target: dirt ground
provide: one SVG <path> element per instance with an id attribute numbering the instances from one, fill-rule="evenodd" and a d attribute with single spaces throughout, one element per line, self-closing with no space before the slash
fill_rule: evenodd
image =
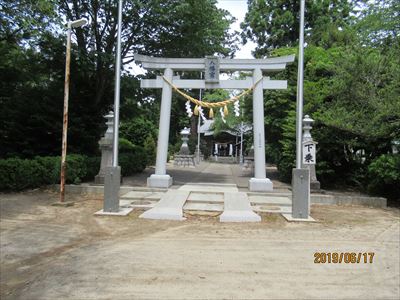
<path id="1" fill-rule="evenodd" d="M 73 207 L 56 207 L 49 205 L 58 199 L 55 193 L 37 190 L 18 194 L 0 194 L 0 230 L 1 236 L 0 299 L 199 299 L 400 299 L 400 214 L 397 208 L 383 209 L 360 207 L 312 206 L 312 216 L 320 222 L 314 223 L 288 223 L 279 215 L 265 214 L 261 223 L 233 224 L 219 223 L 217 217 L 188 215 L 184 222 L 144 220 L 138 218 L 139 210 L 126 217 L 105 217 L 93 216 L 94 212 L 102 208 L 102 199 L 88 196 L 81 196 L 68 199 L 76 201 Z M 314 252 L 374 252 L 373 263 L 314 263 Z"/>

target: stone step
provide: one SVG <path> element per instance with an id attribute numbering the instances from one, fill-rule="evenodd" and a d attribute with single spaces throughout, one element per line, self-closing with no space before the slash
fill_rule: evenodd
<path id="1" fill-rule="evenodd" d="M 210 183 L 194 182 L 188 182 L 187 185 L 201 186 L 205 186 L 207 187 L 211 186 L 226 187 L 236 187 L 236 184 L 232 183 Z"/>
<path id="2" fill-rule="evenodd" d="M 223 204 L 213 203 L 196 203 L 186 202 L 186 203 L 183 208 L 186 211 L 217 211 L 219 212 L 224 210 L 224 206 Z"/>
<path id="3" fill-rule="evenodd" d="M 273 204 L 267 205 L 261 205 L 257 204 L 259 205 L 252 205 L 252 207 L 253 211 L 258 212 L 277 213 L 291 213 L 292 211 L 292 210 L 291 206 L 285 206 L 271 205 Z"/>
<path id="4" fill-rule="evenodd" d="M 121 200 L 160 200 L 161 198 L 165 193 L 166 192 L 156 192 L 138 191 L 131 191 L 125 194 L 120 197 Z"/>
<path id="5" fill-rule="evenodd" d="M 128 207 L 144 209 L 148 209 L 152 208 L 156 205 L 158 201 L 156 200 L 151 201 L 147 200 L 120 200 L 120 206 L 123 207 Z"/>
<path id="6" fill-rule="evenodd" d="M 267 197 L 265 196 L 282 197 L 288 197 L 290 200 L 292 196 L 292 194 L 291 192 L 275 190 L 274 191 L 264 192 L 247 192 L 247 195 L 250 196 L 262 196 Z"/>
<path id="7" fill-rule="evenodd" d="M 224 199 L 223 193 L 218 193 L 198 192 L 191 192 L 188 199 L 186 200 L 189 202 L 194 202 L 213 203 L 219 202 L 223 203 Z"/>
<path id="8" fill-rule="evenodd" d="M 220 217 L 220 222 L 261 222 L 261 217 L 253 211 L 248 198 L 247 194 L 243 192 L 238 192 L 234 193 L 230 192 L 226 192 L 224 195 L 224 210 Z"/>
<path id="9" fill-rule="evenodd" d="M 131 191 L 135 191 L 152 192 L 164 192 L 168 191 L 168 188 L 155 188 L 143 186 L 133 186 L 132 188 L 131 186 Z"/>
<path id="10" fill-rule="evenodd" d="M 248 195 L 250 203 L 255 204 L 263 204 L 261 205 L 268 204 L 284 206 L 291 206 L 292 204 L 292 202 L 290 198 L 286 197 L 268 196 L 254 195 Z"/>
<path id="11" fill-rule="evenodd" d="M 210 156 L 208 160 L 211 162 L 215 163 L 230 164 L 238 164 L 238 159 L 236 157 L 230 156 Z"/>
<path id="12" fill-rule="evenodd" d="M 226 185 L 212 185 L 190 184 L 186 184 L 182 186 L 177 190 L 204 193 L 215 193 L 234 192 L 238 192 L 238 190 L 237 186 L 232 184 Z"/>

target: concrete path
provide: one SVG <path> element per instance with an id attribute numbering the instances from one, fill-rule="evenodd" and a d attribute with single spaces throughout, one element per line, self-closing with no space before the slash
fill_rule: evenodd
<path id="1" fill-rule="evenodd" d="M 235 184 L 196 184 L 195 183 L 182 185 L 179 189 L 171 189 L 161 195 L 161 199 L 157 202 L 149 209 L 139 216 L 140 218 L 162 220 L 185 220 L 183 213 L 184 210 L 197 211 L 224 211 L 220 217 L 220 222 L 257 222 L 261 221 L 261 217 L 254 212 L 246 193 L 239 192 Z M 133 205 L 134 202 L 126 207 L 136 207 L 138 208 L 143 207 L 139 202 L 139 205 Z M 128 192 L 130 198 L 135 192 Z M 147 198 L 152 197 L 144 195 Z"/>
<path id="2" fill-rule="evenodd" d="M 224 184 L 204 183 L 188 183 L 178 188 L 178 190 L 206 193 L 215 193 L 234 192 L 238 192 L 238 187 L 234 184 Z"/>
<path id="3" fill-rule="evenodd" d="M 201 166 L 198 167 L 198 171 L 191 174 L 186 174 L 185 169 L 171 169 L 171 173 L 175 173 L 176 180 L 176 184 L 182 183 L 186 184 L 191 182 L 198 183 L 230 184 L 236 184 L 233 173 L 232 174 L 231 164 L 212 163 L 208 162 L 203 162 Z M 181 177 L 186 176 L 183 178 Z"/>
<path id="4" fill-rule="evenodd" d="M 167 173 L 173 177 L 173 182 L 174 186 L 181 186 L 190 183 L 212 183 L 235 184 L 240 190 L 245 191 L 248 189 L 248 181 L 253 175 L 251 172 L 243 171 L 241 165 L 237 164 L 227 164 L 204 161 L 199 165 L 194 168 L 186 168 L 174 166 L 171 162 L 167 164 Z M 142 186 L 146 186 L 147 177 L 154 173 L 154 168 L 148 168 L 143 172 L 123 179 L 123 185 Z M 278 173 L 276 167 L 267 166 L 266 171 L 267 177 L 270 178 L 274 186 L 274 191 L 285 192 L 289 192 L 289 185 L 278 180 Z"/>
<path id="5" fill-rule="evenodd" d="M 254 212 L 253 211 L 246 193 L 240 192 L 233 193 L 231 192 L 224 192 L 224 212 L 220 216 L 220 222 L 261 222 L 261 217 Z"/>
<path id="6" fill-rule="evenodd" d="M 155 204 L 153 208 L 149 209 L 138 217 L 148 219 L 167 220 L 186 220 L 183 216 L 183 207 L 189 195 L 190 191 L 173 190 L 169 190 L 164 194 L 162 195 L 160 201 Z"/>
<path id="7" fill-rule="evenodd" d="M 236 185 L 237 189 L 242 192 L 247 192 L 250 197 L 259 193 L 249 193 L 248 188 L 248 181 L 253 175 L 250 173 L 242 170 L 241 166 L 237 164 L 225 164 L 209 162 L 203 162 L 195 168 L 186 168 L 174 167 L 170 162 L 167 166 L 167 171 L 174 179 L 174 185 L 170 188 L 176 189 L 188 184 L 232 184 Z M 377 207 L 386 207 L 386 199 L 358 193 L 345 191 L 323 191 L 323 193 L 311 193 L 311 203 L 347 205 L 361 205 Z M 267 176 L 273 183 L 273 191 L 262 193 L 261 197 L 266 197 L 272 201 L 274 197 L 282 198 L 277 202 L 284 202 L 291 199 L 291 194 L 290 185 L 278 180 L 278 172 L 275 166 L 266 166 L 266 172 Z M 147 168 L 144 172 L 124 179 L 125 185 L 137 188 L 146 186 L 147 177 L 155 171 Z M 272 212 L 278 210 L 282 213 L 289 213 L 289 206 L 279 208 L 275 207 L 268 208 L 264 205 L 255 208 L 256 211 Z"/>

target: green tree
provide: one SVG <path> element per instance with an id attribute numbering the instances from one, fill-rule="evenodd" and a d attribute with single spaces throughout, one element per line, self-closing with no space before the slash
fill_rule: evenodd
<path id="1" fill-rule="evenodd" d="M 0 56 L 0 108 L 1 112 L 0 131 L 2 136 L 0 156 L 32 156 L 38 154 L 59 154 L 61 142 L 63 88 L 65 55 L 65 35 L 60 33 L 60 20 L 55 17 L 58 12 L 62 19 L 73 20 L 83 17 L 90 20 L 90 24 L 84 27 L 73 29 L 73 40 L 71 62 L 69 133 L 68 145 L 69 151 L 93 154 L 98 150 L 97 141 L 104 132 L 104 120 L 102 116 L 111 108 L 113 93 L 117 1 L 97 1 L 69 0 L 58 2 L 50 0 L 30 1 L 26 0 L 2 1 Z M 228 33 L 229 25 L 233 19 L 227 12 L 217 8 L 214 1 L 154 1 L 124 0 L 123 26 L 122 31 L 124 65 L 128 71 L 133 52 L 139 52 L 149 55 L 182 56 L 202 56 L 209 54 L 230 55 L 234 48 L 230 45 L 234 40 L 234 36 Z M 140 90 L 138 79 L 124 72 L 121 97 L 121 117 L 122 123 L 139 116 L 153 125 L 158 123 L 159 91 Z"/>
<path id="2" fill-rule="evenodd" d="M 398 1 L 377 1 L 363 5 L 359 5 L 363 1 L 306 1 L 306 35 L 304 87 L 304 114 L 310 114 L 315 120 L 313 136 L 318 143 L 317 164 L 318 176 L 324 185 L 346 184 L 383 193 L 385 186 L 392 186 L 399 176 L 396 167 L 398 154 L 391 154 L 392 145 L 399 142 L 400 115 L 399 60 L 398 20 L 399 10 Z M 249 11 L 242 26 L 245 30 L 244 38 L 251 38 L 258 43 L 255 56 L 271 55 L 276 56 L 297 53 L 298 49 L 289 46 L 296 46 L 298 35 L 298 2 L 272 1 L 249 1 Z M 290 180 L 292 168 L 295 162 L 295 112 L 297 68 L 297 62 L 273 77 L 279 79 L 288 79 L 288 91 L 270 91 L 264 95 L 267 153 L 275 153 L 269 158 L 278 163 L 281 179 Z M 356 6 L 359 11 L 351 13 Z M 383 168 L 387 168 L 387 172 L 381 172 Z M 246 113 L 252 110 L 249 106 Z M 383 176 L 375 176 L 380 172 Z"/>
<path id="3" fill-rule="evenodd" d="M 138 116 L 138 117 L 128 120 L 121 122 L 120 129 L 120 135 L 130 141 L 135 145 L 143 146 L 147 137 L 150 135 L 154 138 L 156 136 L 157 130 L 156 124 L 151 121 L 146 119 L 142 116 Z"/>
<path id="4" fill-rule="evenodd" d="M 6 41 L 11 44 L 17 44 L 37 41 L 43 31 L 48 31 L 51 29 L 51 25 L 54 25 L 54 21 L 60 21 L 56 13 L 55 14 L 55 9 L 57 2 L 53 0 L 38 0 L 34 1 L 30 0 L 3 0 L 0 4 L 1 17 L 0 20 L 0 35 L 1 39 Z"/>
<path id="5" fill-rule="evenodd" d="M 355 25 L 355 29 L 357 32 L 362 44 L 367 45 L 381 47 L 383 46 L 390 47 L 390 45 L 395 45 L 399 43 L 400 35 L 400 2 L 396 0 L 375 0 L 373 1 L 368 1 L 368 7 L 361 12 L 361 17 Z"/>
<path id="6" fill-rule="evenodd" d="M 150 135 L 148 135 L 145 140 L 144 143 L 144 147 L 147 157 L 147 165 L 154 165 L 156 161 L 156 150 L 157 152 L 156 143 L 154 137 Z"/>
<path id="7" fill-rule="evenodd" d="M 248 9 L 244 22 L 240 25 L 243 31 L 241 35 L 244 43 L 250 40 L 257 44 L 254 54 L 257 58 L 270 54 L 271 51 L 279 47 L 291 47 L 296 45 L 299 37 L 299 16 L 300 0 L 291 1 L 283 0 L 248 0 Z M 306 42 L 318 45 L 327 46 L 333 43 L 334 39 L 342 42 L 349 40 L 348 31 L 341 30 L 348 25 L 351 19 L 350 14 L 357 1 L 337 0 L 333 1 L 319 0 L 312 1 L 306 1 L 305 25 L 306 37 Z"/>
<path id="8" fill-rule="evenodd" d="M 225 55 L 232 53 L 232 43 L 235 37 L 228 33 L 229 25 L 234 21 L 228 12 L 217 8 L 214 0 L 201 1 L 187 0 L 183 1 L 171 0 L 153 0 L 149 1 L 133 0 L 124 1 L 122 25 L 122 58 L 125 65 L 134 61 L 133 53 L 138 52 L 158 56 L 196 57 L 218 53 Z M 90 26 L 75 29 L 79 52 L 88 60 L 89 64 L 95 66 L 95 72 L 87 79 L 93 81 L 95 85 L 95 102 L 100 104 L 104 101 L 103 96 L 113 83 L 112 70 L 114 66 L 115 37 L 117 29 L 117 1 L 102 1 L 68 0 L 60 3 L 59 11 L 69 19 L 76 19 L 85 17 L 91 20 Z"/>

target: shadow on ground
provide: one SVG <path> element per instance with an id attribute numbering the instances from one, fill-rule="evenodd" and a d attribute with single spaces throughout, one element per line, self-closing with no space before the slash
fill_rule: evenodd
<path id="1" fill-rule="evenodd" d="M 92 214 L 102 207 L 102 197 L 66 195 L 76 203 L 71 207 L 56 207 L 48 205 L 58 199 L 58 194 L 40 190 L 31 192 L 0 195 L 0 275 L 0 299 L 227 299 L 297 299 L 396 299 L 400 297 L 399 283 L 400 250 L 400 217 L 398 209 L 377 209 L 362 207 L 319 206 L 313 204 L 311 214 L 319 223 L 287 223 L 279 215 L 263 214 L 261 223 L 231 224 L 218 222 L 217 216 L 202 216 L 190 215 L 184 222 L 147 220 L 137 218 L 141 211 L 135 211 L 127 217 L 96 217 Z M 314 252 L 338 252 L 375 253 L 373 263 L 314 264 Z"/>

